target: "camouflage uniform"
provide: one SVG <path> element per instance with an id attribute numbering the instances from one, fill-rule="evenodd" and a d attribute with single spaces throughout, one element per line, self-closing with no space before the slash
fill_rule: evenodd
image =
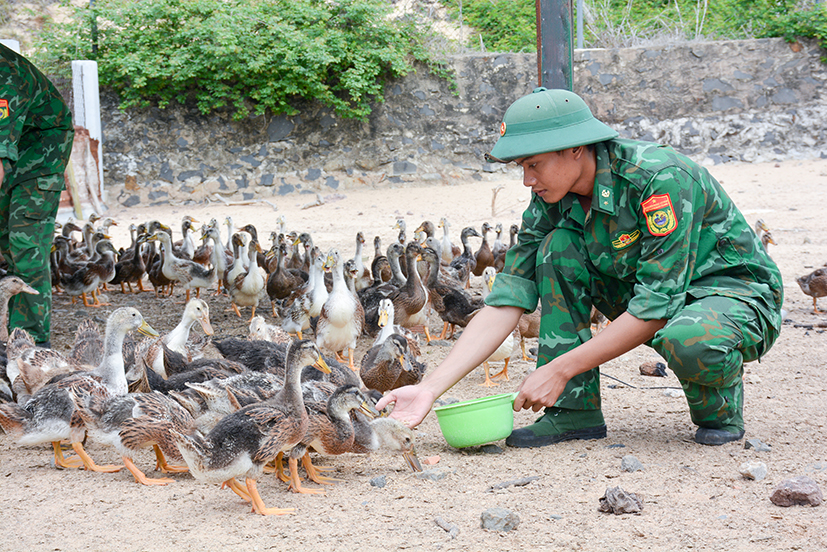
<path id="1" fill-rule="evenodd" d="M 36 341 L 49 341 L 50 332 L 51 291 L 49 255 L 54 229 L 54 223 L 61 192 L 64 188 L 64 172 L 70 155 L 74 132 L 70 111 L 58 91 L 48 79 L 27 60 L 4 46 L 0 46 L 0 154 L 5 170 L 5 177 L 0 188 L 0 252 L 7 261 L 10 273 L 20 277 L 38 291 L 40 295 L 19 294 L 13 297 L 10 304 L 9 327 L 22 327 L 30 332 Z"/>
<path id="2" fill-rule="evenodd" d="M 743 363 L 760 358 L 772 346 L 780 331 L 783 288 L 780 273 L 747 222 L 715 179 L 705 169 L 666 146 L 616 138 L 595 144 L 597 171 L 591 208 L 587 213 L 572 193 L 553 205 L 535 197 L 525 211 L 517 245 L 508 252 L 504 268 L 486 302 L 495 306 L 519 306 L 531 312 L 540 303 L 542 315 L 537 366 L 543 365 L 591 338 L 590 313 L 592 305 L 612 320 L 625 311 L 642 320 L 665 319 L 669 322 L 648 343 L 666 359 L 684 387 L 693 423 L 705 428 L 743 428 Z M 575 410 L 600 410 L 599 373 L 598 367 L 571 379 L 555 406 Z"/>

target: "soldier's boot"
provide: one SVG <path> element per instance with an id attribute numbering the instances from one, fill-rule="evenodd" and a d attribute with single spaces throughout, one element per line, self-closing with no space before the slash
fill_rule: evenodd
<path id="1" fill-rule="evenodd" d="M 742 439 L 745 433 L 743 415 L 743 381 L 739 380 L 736 384 L 728 388 L 716 388 L 685 381 L 681 382 L 687 397 L 690 409 L 690 415 L 694 424 L 698 426 L 695 436 L 695 441 L 700 444 L 715 446 Z"/>
<path id="2" fill-rule="evenodd" d="M 545 413 L 532 424 L 528 426 L 514 430 L 506 440 L 508 446 L 523 448 L 541 447 L 568 440 L 582 440 L 606 438 L 607 430 L 601 410 L 574 410 L 555 407 L 545 408 Z"/>

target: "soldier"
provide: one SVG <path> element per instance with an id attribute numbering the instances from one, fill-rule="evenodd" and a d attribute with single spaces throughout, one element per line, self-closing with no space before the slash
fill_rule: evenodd
<path id="1" fill-rule="evenodd" d="M 415 426 L 425 417 L 433 401 L 488 357 L 516 325 L 522 312 L 542 309 L 537 368 L 521 384 L 513 409 L 546 410 L 534 424 L 514 430 L 505 443 L 517 447 L 536 447 L 573 439 L 593 439 L 606 437 L 599 387 L 599 365 L 645 343 L 664 357 L 684 389 L 698 444 L 717 445 L 743 438 L 743 363 L 759 359 L 773 344 L 780 330 L 783 292 L 781 274 L 738 209 L 707 170 L 667 146 L 618 138 L 618 133 L 595 118 L 583 100 L 571 91 L 538 89 L 513 103 L 506 113 L 490 161 L 515 162 L 523 168 L 523 183 L 532 190 L 531 203 L 524 213 L 517 245 L 508 252 L 504 268 L 486 302 L 443 362 L 418 385 L 394 390 L 377 403 L 377 409 L 395 401 L 393 417 Z M 590 329 L 590 311 L 593 306 L 613 322 L 593 338 Z"/>
<path id="2" fill-rule="evenodd" d="M 60 196 L 64 186 L 64 171 L 70 156 L 74 133 L 71 114 L 60 94 L 51 82 L 25 58 L 0 44 L 0 192 L 0 252 L 8 263 L 8 272 L 18 276 L 38 291 L 39 295 L 20 294 L 13 297 L 10 305 L 9 326 L 26 329 L 40 346 L 50 347 L 51 289 L 49 255 Z"/>

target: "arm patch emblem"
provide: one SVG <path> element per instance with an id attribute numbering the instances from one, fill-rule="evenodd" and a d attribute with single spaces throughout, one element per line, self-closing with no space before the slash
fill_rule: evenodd
<path id="1" fill-rule="evenodd" d="M 0 120 L 8 119 L 10 117 L 9 106 L 8 101 L 4 99 L 0 99 Z"/>
<path id="2" fill-rule="evenodd" d="M 655 236 L 665 236 L 671 233 L 677 227 L 677 223 L 670 197 L 668 194 L 652 195 L 641 204 L 646 221 L 647 227 L 650 233 Z"/>

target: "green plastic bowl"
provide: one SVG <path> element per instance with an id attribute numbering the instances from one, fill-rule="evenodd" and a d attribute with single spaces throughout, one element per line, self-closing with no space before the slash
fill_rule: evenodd
<path id="1" fill-rule="evenodd" d="M 514 419 L 512 405 L 518 393 L 508 393 L 460 402 L 434 408 L 443 435 L 449 445 L 456 448 L 462 448 L 481 445 L 508 437 L 512 431 Z"/>

